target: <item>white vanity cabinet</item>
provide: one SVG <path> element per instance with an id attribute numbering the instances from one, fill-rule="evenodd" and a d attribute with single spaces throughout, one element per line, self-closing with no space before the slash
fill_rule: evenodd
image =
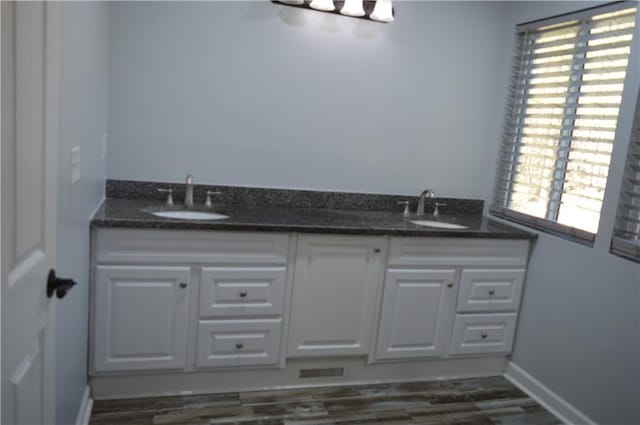
<path id="1" fill-rule="evenodd" d="M 174 369 L 179 370 L 238 367 L 277 367 L 281 360 L 282 334 L 289 247 L 289 234 L 125 229 L 99 228 L 94 235 L 94 260 L 92 295 L 92 368 L 95 373 Z"/>
<path id="2" fill-rule="evenodd" d="M 367 355 L 370 347 L 369 343 L 372 326 L 375 321 L 375 306 L 384 268 L 383 261 L 383 249 L 386 244 L 385 237 L 317 235 L 299 235 L 298 240 L 293 283 L 293 293 L 287 352 L 289 357 L 358 355 Z"/>
<path id="3" fill-rule="evenodd" d="M 444 376 L 452 370 L 471 376 L 488 373 L 502 373 L 513 344 L 529 249 L 528 239 L 440 238 L 261 232 L 99 228 L 93 231 L 91 309 L 91 388 L 99 396 L 126 396 L 138 392 L 167 394 L 195 389 L 201 392 L 257 389 L 269 387 L 412 379 L 417 375 Z"/>
<path id="4" fill-rule="evenodd" d="M 386 360 L 465 355 L 502 355 L 511 353 L 529 249 L 529 240 L 435 238 L 391 238 L 375 356 L 375 360 Z"/>

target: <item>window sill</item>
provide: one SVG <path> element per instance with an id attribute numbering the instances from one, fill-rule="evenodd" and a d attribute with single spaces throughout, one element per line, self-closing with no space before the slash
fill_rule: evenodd
<path id="1" fill-rule="evenodd" d="M 502 207 L 491 206 L 489 210 L 491 215 L 511 221 L 551 235 L 559 237 L 569 241 L 578 243 L 589 247 L 593 247 L 595 239 L 595 235 L 586 231 L 563 225 L 552 221 L 531 216 Z"/>

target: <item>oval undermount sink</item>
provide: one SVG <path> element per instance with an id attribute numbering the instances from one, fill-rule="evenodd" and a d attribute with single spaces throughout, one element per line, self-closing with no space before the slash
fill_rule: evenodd
<path id="1" fill-rule="evenodd" d="M 170 211 L 169 210 L 163 211 L 152 212 L 153 215 L 158 217 L 167 218 L 187 220 L 219 220 L 228 218 L 228 216 L 220 214 L 214 213 L 196 211 L 182 210 L 174 210 Z"/>
<path id="2" fill-rule="evenodd" d="M 426 220 L 412 220 L 411 223 L 421 226 L 446 229 L 465 229 L 469 227 L 461 225 L 451 223 L 441 222 Z"/>

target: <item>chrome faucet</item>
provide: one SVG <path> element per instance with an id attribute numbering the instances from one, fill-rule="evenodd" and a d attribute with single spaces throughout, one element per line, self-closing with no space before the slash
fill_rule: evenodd
<path id="1" fill-rule="evenodd" d="M 425 189 L 420 195 L 416 213 L 417 216 L 424 216 L 425 198 L 427 196 L 432 199 L 436 198 L 436 197 L 435 193 L 431 190 L 429 189 Z"/>
<path id="2" fill-rule="evenodd" d="M 185 187 L 185 194 L 184 203 L 185 207 L 189 208 L 193 207 L 194 203 L 193 198 L 193 178 L 191 174 L 188 174 L 186 178 Z"/>

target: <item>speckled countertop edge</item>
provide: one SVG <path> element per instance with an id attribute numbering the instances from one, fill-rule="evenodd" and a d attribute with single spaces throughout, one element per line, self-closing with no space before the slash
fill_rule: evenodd
<path id="1" fill-rule="evenodd" d="M 326 208 L 277 208 L 249 207 L 241 205 L 214 205 L 213 209 L 194 208 L 195 211 L 211 211 L 228 215 L 229 218 L 222 220 L 186 220 L 163 218 L 152 215 L 153 211 L 168 209 L 161 202 L 139 199 L 107 198 L 90 221 L 93 228 L 101 227 L 190 230 L 289 232 L 364 235 L 483 238 L 520 239 L 535 239 L 537 235 L 476 214 L 472 215 L 441 215 L 437 221 L 459 224 L 469 228 L 457 230 L 431 228 L 412 224 L 409 220 L 420 219 L 434 220 L 431 215 L 404 218 L 401 212 L 378 211 Z M 184 209 L 178 206 L 173 209 Z"/>

